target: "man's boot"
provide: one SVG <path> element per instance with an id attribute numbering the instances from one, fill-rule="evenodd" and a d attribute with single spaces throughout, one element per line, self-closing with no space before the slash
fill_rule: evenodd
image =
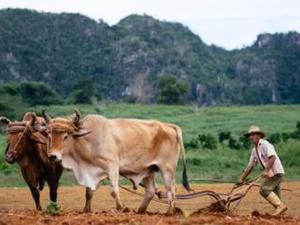
<path id="1" fill-rule="evenodd" d="M 274 216 L 275 216 L 279 215 L 283 213 L 288 209 L 287 207 L 279 198 L 274 192 L 271 192 L 266 198 L 268 202 L 272 204 L 275 208 L 276 209 L 275 213 L 271 214 Z"/>

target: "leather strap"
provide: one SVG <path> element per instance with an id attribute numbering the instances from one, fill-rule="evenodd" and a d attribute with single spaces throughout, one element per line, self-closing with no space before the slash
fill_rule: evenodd
<path id="1" fill-rule="evenodd" d="M 257 146 L 256 144 L 255 148 L 257 156 L 261 165 L 262 165 L 263 169 L 265 169 L 265 167 L 262 162 L 259 155 L 257 147 Z"/>

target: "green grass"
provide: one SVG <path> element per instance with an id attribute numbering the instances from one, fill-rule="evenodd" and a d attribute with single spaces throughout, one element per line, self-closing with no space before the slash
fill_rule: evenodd
<path id="1" fill-rule="evenodd" d="M 155 105 L 131 104 L 108 102 L 102 102 L 95 107 L 94 105 L 65 105 L 45 107 L 46 111 L 53 116 L 65 116 L 73 113 L 74 108 L 79 108 L 83 116 L 87 114 L 94 113 L 101 114 L 107 117 L 113 118 L 122 117 L 128 118 L 153 119 L 175 123 L 182 127 L 185 141 L 186 142 L 198 136 L 198 134 L 205 134 L 209 133 L 217 137 L 218 132 L 223 131 L 231 131 L 234 136 L 238 136 L 242 133 L 246 131 L 251 124 L 259 125 L 266 133 L 285 132 L 291 132 L 295 130 L 296 122 L 300 120 L 300 105 L 276 105 L 254 106 L 220 106 L 204 108 L 199 108 L 192 106 L 177 106 Z M 215 178 L 225 180 L 236 180 L 249 160 L 250 150 L 245 149 L 241 150 L 232 150 L 219 145 L 217 150 L 196 149 L 188 151 L 188 170 L 190 179 L 205 178 Z M 300 157 L 300 141 L 289 140 L 287 143 L 280 143 L 275 146 L 278 153 L 282 160 L 286 170 L 286 179 L 291 180 L 300 180 L 300 163 L 297 161 Z M 0 186 L 26 186 L 20 174 L 18 166 L 15 164 L 11 165 L 4 162 L 4 153 L 6 142 L 6 138 L 3 133 L 0 137 Z M 61 185 L 75 185 L 76 183 L 71 171 L 65 171 L 61 180 Z M 181 179 L 181 163 L 179 163 L 177 178 L 178 183 Z M 44 107 L 43 107 L 39 106 L 31 109 L 39 114 Z"/>

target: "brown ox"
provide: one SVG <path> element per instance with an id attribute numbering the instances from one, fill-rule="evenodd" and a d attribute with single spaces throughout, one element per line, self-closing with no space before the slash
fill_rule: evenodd
<path id="1" fill-rule="evenodd" d="M 118 183 L 120 175 L 130 179 L 136 188 L 142 181 L 145 188 L 145 193 L 143 201 L 138 210 L 141 213 L 145 212 L 156 191 L 154 174 L 157 170 L 161 171 L 167 193 L 169 204 L 169 208 L 168 212 L 172 213 L 174 209 L 175 189 L 175 174 L 180 151 L 182 151 L 184 164 L 183 179 L 185 188 L 189 189 L 188 179 L 186 173 L 185 151 L 183 146 L 181 129 L 177 126 L 173 124 L 168 124 L 153 120 L 121 119 L 110 119 L 97 115 L 89 115 L 81 120 L 78 111 L 73 120 L 62 118 L 52 119 L 45 117 L 48 124 L 48 136 L 50 145 L 48 148 L 48 155 L 50 159 L 61 161 L 64 167 L 72 169 L 78 183 L 87 187 L 86 192 L 86 200 L 85 211 L 90 211 L 92 194 L 102 180 L 106 178 L 110 179 L 112 188 L 111 194 L 116 200 L 116 204 L 117 210 L 124 210 L 124 207 L 120 200 Z"/>
<path id="2" fill-rule="evenodd" d="M 0 123 L 7 125 L 8 144 L 5 153 L 5 160 L 10 163 L 16 162 L 19 164 L 21 171 L 23 177 L 29 187 L 34 200 L 37 210 L 41 210 L 39 190 L 42 190 L 46 180 L 50 189 L 50 197 L 51 201 L 56 202 L 57 198 L 57 194 L 58 182 L 63 170 L 63 168 L 61 164 L 57 162 L 56 163 L 50 162 L 47 156 L 46 133 L 38 132 L 38 131 L 43 123 L 45 128 L 45 120 L 41 117 L 37 117 L 32 113 L 26 113 L 23 118 L 23 121 L 19 122 L 12 122 L 8 119 L 4 117 L 0 117 Z"/>

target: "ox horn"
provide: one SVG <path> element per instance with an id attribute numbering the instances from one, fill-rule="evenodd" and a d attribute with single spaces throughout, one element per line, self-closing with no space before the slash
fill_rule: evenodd
<path id="1" fill-rule="evenodd" d="M 32 127 L 35 125 L 36 119 L 36 115 L 33 111 L 31 114 L 32 118 L 30 124 L 31 128 Z"/>
<path id="2" fill-rule="evenodd" d="M 32 118 L 30 122 L 30 127 L 35 131 L 43 131 L 43 130 L 40 124 L 38 124 L 40 123 L 36 124 L 37 118 L 36 113 L 32 112 L 31 115 Z"/>
<path id="3" fill-rule="evenodd" d="M 79 128 L 80 128 L 80 122 L 81 124 L 80 117 L 80 111 L 78 109 L 74 109 L 75 115 L 74 119 L 73 117 L 73 122 L 76 127 Z"/>
<path id="4" fill-rule="evenodd" d="M 5 117 L 0 117 L 0 125 L 6 125 L 6 126 L 12 122 L 7 118 Z"/>
<path id="5" fill-rule="evenodd" d="M 93 131 L 81 129 L 78 131 L 74 132 L 73 136 L 79 138 L 77 137 L 81 137 L 89 134 Z"/>
<path id="6" fill-rule="evenodd" d="M 48 115 L 45 111 L 44 108 L 42 111 L 42 115 L 45 120 L 45 121 L 48 125 L 49 121 L 50 123 L 51 117 L 49 116 Z"/>

